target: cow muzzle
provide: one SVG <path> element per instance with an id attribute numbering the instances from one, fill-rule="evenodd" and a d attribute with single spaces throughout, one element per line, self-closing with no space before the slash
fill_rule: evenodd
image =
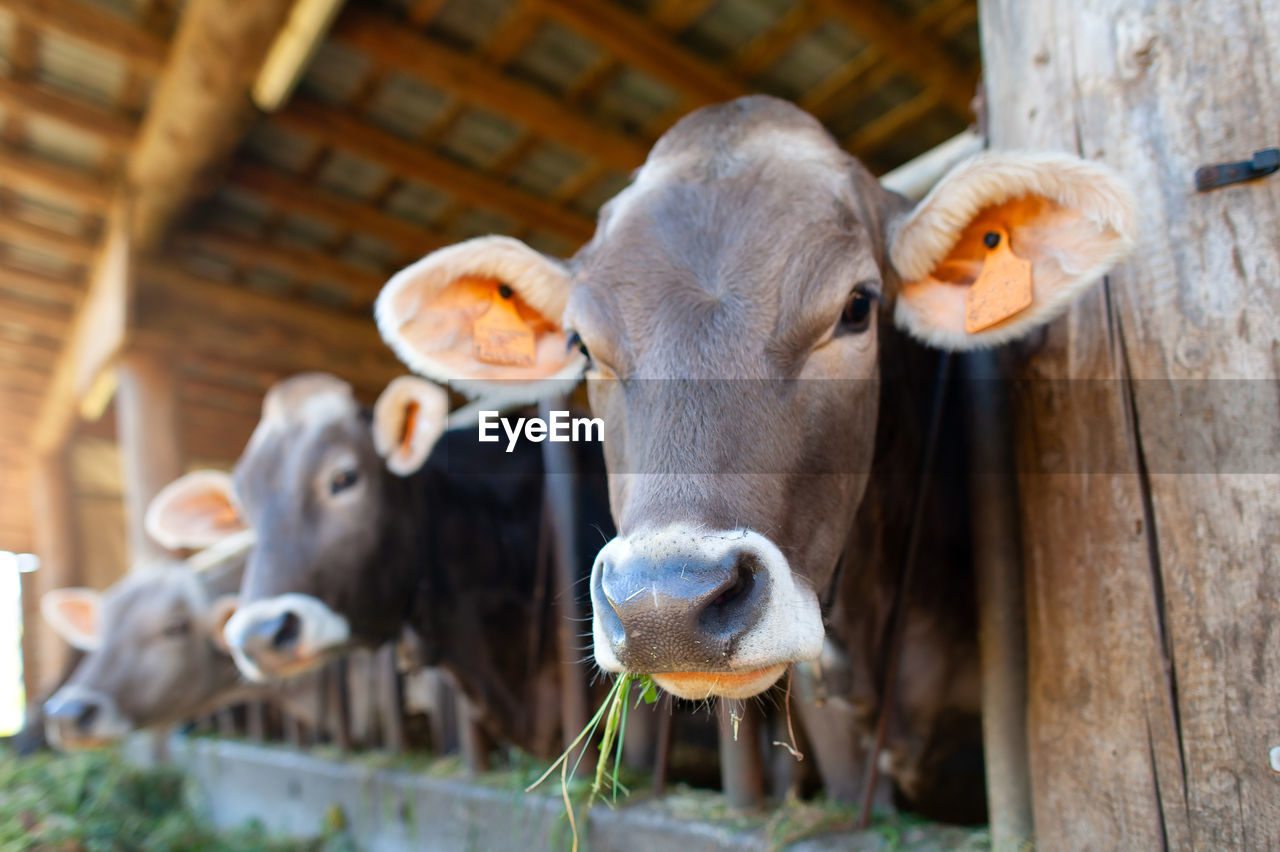
<path id="1" fill-rule="evenodd" d="M 824 631 L 816 597 L 808 587 L 796 581 L 784 556 L 768 538 L 747 530 L 702 530 L 683 527 L 670 527 L 641 535 L 615 538 L 598 553 L 592 572 L 593 631 L 596 661 L 603 670 L 651 674 L 658 685 L 681 698 L 748 697 L 771 687 L 791 663 L 814 658 L 821 652 Z"/>
<path id="2" fill-rule="evenodd" d="M 294 675 L 317 667 L 348 645 L 351 633 L 348 621 L 315 597 L 302 594 L 286 594 L 250 603 L 239 608 L 227 622 L 224 632 L 227 645 L 237 666 L 246 677 L 258 682 Z"/>
<path id="3" fill-rule="evenodd" d="M 43 706 L 46 738 L 59 750 L 76 750 L 97 747 L 120 739 L 131 731 L 132 727 L 121 715 L 112 697 L 97 691 L 70 684 L 57 691 Z"/>

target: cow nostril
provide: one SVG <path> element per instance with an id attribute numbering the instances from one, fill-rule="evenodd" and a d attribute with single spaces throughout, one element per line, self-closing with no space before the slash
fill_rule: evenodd
<path id="1" fill-rule="evenodd" d="M 280 619 L 280 625 L 272 637 L 272 647 L 278 651 L 289 650 L 297 641 L 301 632 L 301 620 L 294 612 L 285 612 Z"/>
<path id="2" fill-rule="evenodd" d="M 711 598 L 699 615 L 699 627 L 709 635 L 716 636 L 739 633 L 744 624 L 744 618 L 756 596 L 757 574 L 763 567 L 758 557 L 751 552 L 741 552 L 736 556 L 732 574 Z"/>
<path id="3" fill-rule="evenodd" d="M 82 731 L 87 731 L 95 720 L 99 713 L 99 707 L 95 704 L 85 704 L 75 716 L 75 724 L 78 729 Z"/>

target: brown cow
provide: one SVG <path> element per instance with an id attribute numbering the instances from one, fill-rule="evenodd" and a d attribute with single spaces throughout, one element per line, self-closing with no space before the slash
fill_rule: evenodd
<path id="1" fill-rule="evenodd" d="M 1101 166 L 1063 155 L 985 153 L 954 168 L 919 205 L 886 190 L 811 117 L 784 101 L 756 96 L 698 110 L 664 133 L 629 186 L 602 208 L 594 238 L 566 264 L 552 260 L 509 238 L 481 238 L 440 250 L 393 277 L 377 300 L 378 327 L 403 360 L 425 376 L 535 396 L 586 367 L 593 414 L 603 418 L 612 510 L 620 533 L 598 553 L 591 582 L 595 659 L 604 670 L 650 672 L 661 687 L 685 697 L 752 696 L 774 684 L 791 663 L 817 658 L 824 644 L 823 600 L 834 600 L 829 634 L 854 656 L 863 656 L 869 626 L 882 622 L 897 566 L 888 561 L 893 500 L 879 451 L 905 427 L 893 419 L 910 387 L 906 336 L 939 349 L 966 350 L 1011 341 L 1058 316 L 1131 247 L 1135 230 L 1135 207 L 1123 183 Z M 534 342 L 531 357 L 496 351 L 474 323 L 508 293 Z M 1026 297 L 1026 303 L 966 305 L 970 290 L 988 263 L 982 283 Z M 922 621 L 947 635 L 947 601 L 934 594 Z M 1030 272 L 995 280 L 999 258 Z M 931 690 L 908 680 L 905 701 Z M 898 458 L 920 448 L 901 436 Z M 840 589 L 828 590 L 840 563 Z M 951 689 L 949 673 L 935 689 Z"/>

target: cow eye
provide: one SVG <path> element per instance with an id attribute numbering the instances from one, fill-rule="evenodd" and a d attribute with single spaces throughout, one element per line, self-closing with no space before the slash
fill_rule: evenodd
<path id="1" fill-rule="evenodd" d="M 168 624 L 162 630 L 162 635 L 169 638 L 178 638 L 187 635 L 190 630 L 190 622 L 185 620 Z"/>
<path id="2" fill-rule="evenodd" d="M 351 488 L 358 482 L 359 478 L 358 472 L 353 469 L 343 469 L 337 471 L 330 477 L 329 486 L 329 491 L 330 495 L 337 495 Z"/>
<path id="3" fill-rule="evenodd" d="M 567 334 L 567 348 L 571 350 L 576 348 L 581 354 L 589 360 L 590 356 L 589 352 L 579 333 L 575 331 L 569 331 Z"/>
<path id="4" fill-rule="evenodd" d="M 867 330 L 870 324 L 873 303 L 880 297 L 874 289 L 863 285 L 859 285 L 854 288 L 845 304 L 840 321 L 840 331 L 848 333 L 861 333 Z"/>

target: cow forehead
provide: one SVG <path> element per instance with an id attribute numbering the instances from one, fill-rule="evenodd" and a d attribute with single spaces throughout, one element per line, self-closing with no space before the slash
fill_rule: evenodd
<path id="1" fill-rule="evenodd" d="M 264 400 L 263 413 L 236 468 L 235 480 L 238 488 L 242 485 L 245 472 L 256 468 L 268 459 L 275 460 L 290 446 L 305 446 L 333 425 L 353 419 L 359 414 L 360 408 L 349 384 L 325 374 L 313 374 L 289 379 L 273 388 Z"/>
<path id="2" fill-rule="evenodd" d="M 804 202 L 806 183 L 817 190 L 839 181 L 852 161 L 814 119 L 793 107 L 781 117 L 737 113 L 725 120 L 710 120 L 700 112 L 679 123 L 661 139 L 629 185 L 608 202 L 603 211 L 598 236 L 606 240 L 616 227 L 656 193 L 673 185 L 697 184 L 704 192 L 746 190 L 745 184 L 759 186 L 763 177 L 786 185 L 789 200 Z"/>
<path id="3" fill-rule="evenodd" d="M 120 631 L 149 630 L 182 611 L 198 615 L 208 607 L 208 597 L 192 570 L 177 564 L 164 563 L 152 567 L 140 569 L 132 572 L 104 593 L 103 602 L 104 629 L 108 636 Z"/>

